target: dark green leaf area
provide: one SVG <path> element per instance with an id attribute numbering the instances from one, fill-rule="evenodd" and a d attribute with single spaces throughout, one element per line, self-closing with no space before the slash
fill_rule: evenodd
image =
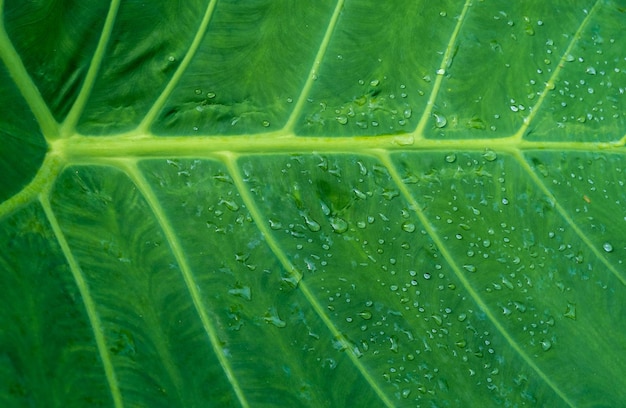
<path id="1" fill-rule="evenodd" d="M 3 249 L 0 255 L 0 298 L 2 302 L 0 315 L 0 407 L 50 406 L 61 407 L 110 406 L 111 399 L 98 357 L 98 353 L 81 296 L 70 271 L 41 208 L 36 204 L 31 204 L 5 219 L 0 232 L 0 245 Z"/>
<path id="2" fill-rule="evenodd" d="M 232 394 L 198 314 L 172 249 L 165 238 L 154 212 L 124 173 L 109 167 L 76 166 L 68 168 L 60 177 L 52 194 L 52 207 L 70 246 L 86 285 L 85 294 L 92 302 L 101 322 L 93 327 L 94 332 L 103 334 L 106 345 L 101 352 L 105 366 L 110 365 L 115 372 L 119 393 L 131 405 L 147 405 L 156 407 L 201 405 L 204 400 L 226 405 L 232 402 Z"/>
<path id="3" fill-rule="evenodd" d="M 619 403 L 626 395 L 619 392 L 609 395 L 602 393 L 608 383 L 617 387 L 624 362 L 624 347 L 616 346 L 625 332 L 614 328 L 623 326 L 626 309 L 626 290 L 620 256 L 598 245 L 593 236 L 601 225 L 603 210 L 595 210 L 572 222 L 569 215 L 582 213 L 569 206 L 571 202 L 577 202 L 577 206 L 588 205 L 572 185 L 582 185 L 573 169 L 559 172 L 567 179 L 535 178 L 523 161 L 507 155 L 494 156 L 486 153 L 456 155 L 456 162 L 450 163 L 443 158 L 426 154 L 398 154 L 398 158 L 414 181 L 411 190 L 431 223 L 433 231 L 454 257 L 455 270 L 463 279 L 469 295 L 481 304 L 489 319 L 528 365 L 535 366 L 535 374 L 565 400 L 596 402 L 601 398 L 608 406 Z M 569 154 L 565 163 L 577 163 L 578 173 L 593 179 L 594 171 L 601 171 L 603 161 L 591 162 L 584 154 L 577 160 L 575 155 Z M 558 167 L 558 154 L 531 153 L 538 165 L 542 161 Z M 590 377 L 587 370 L 599 362 L 603 368 Z M 552 190 L 563 191 L 562 200 L 554 199 Z M 580 350 L 576 358 L 572 358 L 571 350 Z M 617 247 L 613 251 L 620 252 L 624 249 Z"/>
<path id="4" fill-rule="evenodd" d="M 337 342 L 338 347 L 348 348 L 358 356 L 357 370 L 371 375 L 371 386 L 391 396 L 394 401 L 409 406 L 427 401 L 462 406 L 479 400 L 494 406 L 505 400 L 528 404 L 538 400 L 559 402 L 559 397 L 536 377 L 520 355 L 510 348 L 507 337 L 486 315 L 482 298 L 473 296 L 462 272 L 438 249 L 414 210 L 410 198 L 404 197 L 384 166 L 372 157 L 347 155 L 308 156 L 280 156 L 242 159 L 241 166 L 249 177 L 247 183 L 258 198 L 260 208 L 286 255 L 303 274 L 301 285 L 305 284 L 322 307 L 321 314 L 329 317 L 345 342 Z M 280 184 L 270 183 L 270 174 L 281 174 Z"/>
<path id="5" fill-rule="evenodd" d="M 341 405 L 349 405 L 353 402 L 363 406 L 376 399 L 374 392 L 353 367 L 348 356 L 333 338 L 332 333 L 316 313 L 315 308 L 300 290 L 297 272 L 287 268 L 278 261 L 260 232 L 226 167 L 219 162 L 208 160 L 156 160 L 142 162 L 140 166 L 163 206 L 166 216 L 176 230 L 192 271 L 202 292 L 202 304 L 209 311 L 225 354 L 232 366 L 233 376 L 241 386 L 250 403 L 271 406 L 327 406 L 328 401 L 337 401 Z M 277 226 L 264 220 L 268 229 Z"/>
<path id="6" fill-rule="evenodd" d="M 7 31 L 24 64 L 56 119 L 62 121 L 76 99 L 98 41 L 104 22 L 103 16 L 107 14 L 108 2 L 93 3 L 93 7 L 86 7 L 78 0 L 64 0 L 56 2 L 37 1 L 27 2 L 20 0 L 5 0 L 3 20 L 5 21 Z"/>
<path id="7" fill-rule="evenodd" d="M 2 185 L 0 192 L 0 202 L 7 200 L 18 192 L 30 182 L 40 167 L 47 149 L 46 144 L 36 121 L 5 68 L 0 67 L 0 110 L 2 114 L 2 120 L 0 120 L 0 178 Z"/>

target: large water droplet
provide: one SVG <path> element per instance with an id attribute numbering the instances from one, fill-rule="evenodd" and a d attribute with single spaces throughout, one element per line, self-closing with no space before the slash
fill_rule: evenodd
<path id="1" fill-rule="evenodd" d="M 244 286 L 244 287 L 231 289 L 227 292 L 232 295 L 241 297 L 247 300 L 251 300 L 251 292 L 250 287 L 246 286 Z"/>
<path id="2" fill-rule="evenodd" d="M 437 113 L 432 114 L 435 118 L 435 126 L 438 128 L 442 128 L 446 126 L 447 122 L 447 120 L 445 116 L 441 114 Z"/>
<path id="3" fill-rule="evenodd" d="M 497 154 L 492 150 L 488 148 L 487 148 L 482 155 L 485 160 L 489 161 L 493 161 L 497 159 Z"/>
<path id="4" fill-rule="evenodd" d="M 402 223 L 402 228 L 405 232 L 409 232 L 410 233 L 414 232 L 416 228 L 415 224 L 414 224 L 410 222 L 406 221 Z"/>
<path id="5" fill-rule="evenodd" d="M 307 215 L 303 215 L 304 219 L 305 219 L 305 223 L 307 227 L 310 231 L 315 232 L 319 231 L 321 228 L 320 224 L 314 220 L 312 219 Z"/>
<path id="6" fill-rule="evenodd" d="M 265 313 L 264 318 L 265 322 L 273 325 L 279 328 L 283 328 L 286 326 L 286 322 L 279 317 L 275 308 L 271 308 Z"/>
<path id="7" fill-rule="evenodd" d="M 342 218 L 336 217 L 331 217 L 330 220 L 331 226 L 336 233 L 342 233 L 348 230 L 348 223 L 344 220 Z"/>

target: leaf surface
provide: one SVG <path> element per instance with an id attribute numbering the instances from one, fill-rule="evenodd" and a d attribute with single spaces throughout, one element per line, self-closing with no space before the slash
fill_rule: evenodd
<path id="1" fill-rule="evenodd" d="M 186 406 L 622 406 L 626 398 L 622 382 L 626 365 L 626 224 L 624 178 L 626 60 L 622 35 L 626 4 L 621 0 L 533 2 L 485 1 L 316 1 L 172 1 L 92 3 L 2 0 L 0 34 L 0 170 L 4 176 L 0 192 L 0 406 L 42 406 Z"/>

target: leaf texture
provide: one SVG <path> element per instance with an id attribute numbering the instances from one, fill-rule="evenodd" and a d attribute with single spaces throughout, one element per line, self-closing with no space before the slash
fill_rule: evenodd
<path id="1" fill-rule="evenodd" d="M 624 210 L 626 48 L 622 34 L 626 5 L 623 0 L 530 2 L 488 1 L 274 1 L 112 1 L 105 3 L 0 0 L 0 138 L 0 226 L 0 406 L 13 407 L 389 406 L 489 406 L 614 407 L 626 403 L 622 380 L 626 372 L 626 214 Z"/>

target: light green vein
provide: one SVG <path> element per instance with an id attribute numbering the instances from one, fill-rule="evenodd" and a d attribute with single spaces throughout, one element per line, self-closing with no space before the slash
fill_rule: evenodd
<path id="1" fill-rule="evenodd" d="M 37 121 L 45 139 L 49 142 L 59 136 L 59 126 L 41 95 L 37 87 L 30 76 L 19 55 L 10 40 L 4 26 L 4 12 L 0 17 L 0 58 L 6 67 L 8 72 L 31 110 Z M 0 10 L 3 10 L 3 0 L 0 4 Z"/>
<path id="2" fill-rule="evenodd" d="M 221 136 L 177 136 L 159 137 L 144 135 L 129 135 L 122 136 L 77 137 L 55 141 L 50 148 L 72 162 L 87 163 L 91 160 L 107 157 L 189 157 L 208 156 L 218 152 L 226 151 L 250 154 L 261 153 L 331 152 L 346 151 L 356 153 L 377 149 L 412 151 L 442 150 L 447 149 L 459 151 L 481 151 L 488 147 L 494 150 L 551 150 L 555 151 L 576 150 L 603 152 L 626 153 L 623 143 L 575 142 L 554 142 L 502 139 L 447 140 L 425 139 L 415 145 L 407 146 L 403 143 L 405 139 L 401 136 L 345 137 L 302 137 L 280 138 L 249 136 L 244 135 L 235 137 Z"/>
<path id="3" fill-rule="evenodd" d="M 549 92 L 555 89 L 556 85 L 555 82 L 567 63 L 567 58 L 571 53 L 572 49 L 580 38 L 582 33 L 601 1 L 602 0 L 597 0 L 593 7 L 588 13 L 581 23 L 576 32 L 573 36 L 566 50 L 562 55 L 560 60 L 553 72 L 550 78 L 546 83 L 542 91 L 537 100 L 537 103 L 531 108 L 528 116 L 524 118 L 523 124 L 513 137 L 513 138 L 518 140 L 523 138 L 526 132 L 536 115 Z"/>
<path id="4" fill-rule="evenodd" d="M 61 227 L 53 211 L 47 194 L 41 194 L 39 197 L 41 204 L 68 264 L 79 291 L 89 319 L 96 343 L 100 358 L 101 359 L 115 408 L 121 408 L 124 406 L 118 380 L 114 369 L 112 360 L 106 342 L 100 318 L 96 309 L 95 303 L 91 295 L 89 287 L 82 272 L 79 264 L 72 253 Z"/>
<path id="5" fill-rule="evenodd" d="M 211 0 L 208 5 L 197 31 L 190 46 L 177 69 L 168 83 L 137 128 L 138 132 L 147 133 L 149 128 L 173 91 L 178 84 L 182 76 L 191 62 L 197 51 L 205 35 L 215 7 L 218 0 Z"/>
<path id="6" fill-rule="evenodd" d="M 337 328 L 327 315 L 315 296 L 308 287 L 305 280 L 302 279 L 302 274 L 291 262 L 276 240 L 269 227 L 269 224 L 262 215 L 244 181 L 237 163 L 237 155 L 229 153 L 223 153 L 223 160 L 244 203 L 256 225 L 264 236 L 266 242 L 285 270 L 296 278 L 298 282 L 298 288 L 316 313 L 330 331 L 334 339 L 338 340 L 346 350 L 347 354 L 355 367 L 375 392 L 385 406 L 390 407 L 395 406 L 371 375 L 359 358 L 353 351 L 353 347 Z"/>
<path id="7" fill-rule="evenodd" d="M 392 161 L 388 152 L 378 152 L 377 156 L 389 172 L 391 177 L 398 187 L 402 195 L 408 202 L 429 235 L 469 295 L 485 314 L 490 322 L 505 339 L 513 350 L 521 357 L 523 361 L 535 371 L 541 380 L 547 384 L 565 403 L 571 407 L 575 406 L 564 393 L 541 369 L 522 349 L 496 317 L 492 311 L 473 287 L 455 261 L 453 256 L 449 251 L 445 244 L 432 225 L 407 187 L 402 181 L 402 179 Z"/>
<path id="8" fill-rule="evenodd" d="M 75 130 L 76 125 L 83 112 L 88 99 L 91 94 L 97 75 L 101 67 L 109 40 L 111 35 L 119 7 L 120 0 L 112 0 L 108 11 L 101 35 L 80 91 L 74 103 L 64 121 L 62 125 L 61 137 L 69 137 Z"/>
<path id="9" fill-rule="evenodd" d="M 551 200 L 558 212 L 586 245 L 594 254 L 619 281 L 626 286 L 626 277 L 619 273 L 615 266 L 610 263 L 606 256 L 603 255 L 598 246 L 591 241 L 578 226 L 559 202 L 546 185 L 533 170 L 528 161 L 520 152 L 515 152 L 514 157 L 540 190 Z"/>
<path id="10" fill-rule="evenodd" d="M 423 113 L 414 132 L 412 133 L 414 140 L 420 140 L 424 139 L 423 133 L 426 125 L 431 117 L 432 110 L 447 69 L 450 65 L 455 51 L 456 44 L 460 30 L 469 9 L 472 3 L 472 0 L 466 0 L 463 9 L 448 43 L 446 50 L 439 68 L 436 73 L 436 78 L 431 92 Z"/>
<path id="11" fill-rule="evenodd" d="M 123 167 L 127 173 L 146 200 L 165 235 L 175 258 L 179 266 L 186 285 L 191 297 L 195 308 L 201 320 L 204 329 L 214 350 L 219 362 L 233 389 L 242 407 L 246 408 L 250 406 L 237 380 L 228 360 L 224 354 L 218 336 L 204 305 L 197 284 L 178 237 L 175 232 L 173 227 L 158 199 L 147 181 L 135 164 L 124 162 Z"/>
<path id="12" fill-rule="evenodd" d="M 62 160 L 57 154 L 47 154 L 39 170 L 31 182 L 16 194 L 4 202 L 0 203 L 0 220 L 4 217 L 10 214 L 37 199 L 40 194 L 47 194 L 64 164 Z"/>
<path id="13" fill-rule="evenodd" d="M 325 54 L 329 44 L 340 14 L 344 4 L 344 0 L 338 0 L 332 16 L 330 20 L 322 41 L 319 48 L 308 76 L 298 99 L 290 116 L 283 129 L 286 133 L 291 133 L 295 127 L 295 123 L 298 119 L 315 80 L 316 80 L 322 60 Z"/>

